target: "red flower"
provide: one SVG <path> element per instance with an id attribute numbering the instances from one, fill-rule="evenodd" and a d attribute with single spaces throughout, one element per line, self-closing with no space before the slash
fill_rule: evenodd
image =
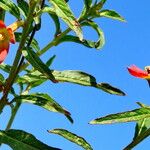
<path id="1" fill-rule="evenodd" d="M 149 67 L 145 67 L 145 70 L 143 70 L 134 65 L 131 66 L 127 68 L 130 74 L 136 77 L 146 79 L 148 79 L 146 80 L 150 79 L 150 68 Z"/>
<path id="2" fill-rule="evenodd" d="M 0 63 L 2 63 L 6 57 L 8 53 L 9 49 L 9 44 L 12 43 L 14 44 L 15 42 L 15 38 L 13 30 L 9 27 L 6 27 L 6 26 L 2 20 L 0 20 Z"/>

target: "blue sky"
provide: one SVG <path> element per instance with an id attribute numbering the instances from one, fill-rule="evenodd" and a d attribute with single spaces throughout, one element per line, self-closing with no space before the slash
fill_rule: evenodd
<path id="1" fill-rule="evenodd" d="M 134 64 L 142 68 L 150 64 L 150 54 L 149 50 L 150 46 L 150 8 L 149 10 L 150 1 L 146 0 L 144 2 L 133 0 L 132 1 L 128 0 L 125 1 L 121 0 L 116 1 L 108 0 L 104 8 L 116 10 L 126 19 L 126 23 L 103 18 L 95 20 L 105 33 L 106 43 L 104 47 L 100 50 L 92 49 L 84 47 L 81 45 L 73 43 L 65 43 L 53 48 L 42 57 L 43 60 L 46 60 L 54 54 L 57 56 L 52 66 L 53 69 L 60 70 L 82 70 L 96 77 L 97 82 L 106 82 L 123 90 L 128 96 L 122 97 L 108 94 L 93 88 L 65 83 L 55 84 L 48 82 L 32 91 L 48 93 L 63 106 L 70 111 L 74 120 L 74 125 L 70 124 L 63 115 L 46 111 L 36 106 L 28 104 L 23 104 L 17 115 L 12 128 L 24 130 L 33 134 L 40 140 L 49 145 L 61 148 L 65 150 L 78 150 L 83 149 L 59 136 L 47 133 L 47 131 L 56 128 L 64 128 L 85 138 L 92 146 L 94 150 L 122 150 L 132 139 L 134 132 L 135 123 L 128 123 L 108 125 L 89 125 L 88 122 L 96 118 L 110 114 L 134 109 L 138 108 L 137 101 L 147 104 L 150 104 L 149 99 L 149 94 L 150 90 L 146 81 L 130 76 L 127 70 L 127 67 Z M 51 40 L 53 35 L 54 27 L 49 19 L 48 15 L 43 15 L 42 30 L 38 32 L 36 36 L 40 44 L 41 48 Z M 70 0 L 69 3 L 77 18 L 84 2 L 78 0 L 74 1 Z M 134 150 L 148 150 L 150 143 L 148 138 L 137 146 Z M 97 35 L 93 31 L 88 28 L 83 29 L 85 38 L 96 39 Z M 7 107 L 3 113 L 0 121 L 3 122 L 2 127 L 5 126 L 10 111 Z M 8 63 L 12 63 L 11 60 L 16 49 L 16 45 L 11 46 L 9 55 L 5 62 Z M 9 25 L 14 18 L 10 19 L 12 16 L 7 16 L 6 21 Z M 9 148 L 3 145 L 2 150 L 9 150 Z"/>

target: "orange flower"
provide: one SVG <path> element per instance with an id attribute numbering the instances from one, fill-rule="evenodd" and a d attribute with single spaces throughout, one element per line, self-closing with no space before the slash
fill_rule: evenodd
<path id="1" fill-rule="evenodd" d="M 146 79 L 148 79 L 146 80 L 150 79 L 150 67 L 149 66 L 145 67 L 145 70 L 143 70 L 134 65 L 131 65 L 131 66 L 127 68 L 130 74 L 136 77 Z"/>
<path id="2" fill-rule="evenodd" d="M 2 20 L 0 20 L 0 63 L 2 63 L 6 57 L 8 53 L 9 49 L 9 44 L 12 43 L 14 44 L 15 42 L 15 38 L 13 30 L 9 27 L 6 27 L 6 26 Z"/>

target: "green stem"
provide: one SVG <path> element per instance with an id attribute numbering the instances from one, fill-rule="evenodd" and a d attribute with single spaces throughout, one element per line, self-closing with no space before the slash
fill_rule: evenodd
<path id="1" fill-rule="evenodd" d="M 8 122 L 7 126 L 5 130 L 9 130 L 11 127 L 17 113 L 21 105 L 21 102 L 16 102 L 16 106 L 15 104 L 14 108 L 12 108 L 12 111 L 11 116 Z"/>
<path id="2" fill-rule="evenodd" d="M 9 76 L 6 82 L 3 96 L 0 101 L 0 114 L 1 114 L 3 109 L 8 102 L 7 98 L 10 90 L 18 73 L 18 65 L 20 61 L 22 54 L 22 52 L 21 51 L 24 46 L 26 42 L 26 37 L 27 39 L 29 32 L 31 22 L 32 24 L 34 10 L 37 2 L 36 1 L 32 1 L 30 7 L 29 13 L 26 21 L 25 22 L 22 34 L 22 36 L 20 44 L 18 48 L 16 56 L 11 69 Z"/>
<path id="3" fill-rule="evenodd" d="M 68 28 L 58 36 L 56 37 L 50 42 L 41 50 L 38 52 L 37 53 L 38 57 L 39 56 L 43 54 L 52 47 L 56 45 L 57 45 L 57 44 L 61 38 L 65 36 L 65 35 L 71 31 L 71 30 L 72 29 Z"/>
<path id="4" fill-rule="evenodd" d="M 150 136 L 150 128 L 141 134 L 134 140 L 126 147 L 122 150 L 130 150 L 140 143 L 141 142 L 146 138 L 149 136 Z"/>

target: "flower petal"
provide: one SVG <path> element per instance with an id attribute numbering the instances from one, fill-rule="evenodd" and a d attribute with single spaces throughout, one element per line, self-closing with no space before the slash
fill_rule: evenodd
<path id="1" fill-rule="evenodd" d="M 15 36 L 11 28 L 7 28 L 8 33 L 9 35 L 9 39 L 12 44 L 15 44 L 16 40 L 15 42 Z"/>
<path id="2" fill-rule="evenodd" d="M 6 28 L 6 26 L 2 20 L 0 20 L 0 28 Z"/>
<path id="3" fill-rule="evenodd" d="M 9 46 L 8 49 L 6 49 L 0 50 L 0 64 L 3 62 L 7 55 L 9 50 Z"/>
<path id="4" fill-rule="evenodd" d="M 148 73 L 145 71 L 141 69 L 134 65 L 131 66 L 127 68 L 130 74 L 136 77 L 140 78 L 144 78 L 148 77 Z"/>

